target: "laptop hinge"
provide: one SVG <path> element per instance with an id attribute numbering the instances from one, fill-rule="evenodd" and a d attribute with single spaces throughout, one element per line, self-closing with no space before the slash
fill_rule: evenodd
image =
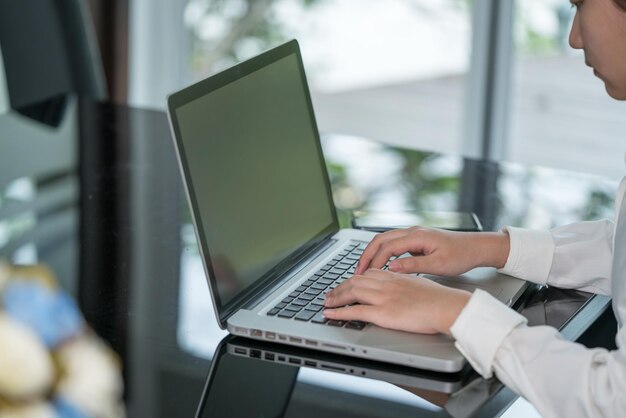
<path id="1" fill-rule="evenodd" d="M 263 290 L 251 300 L 244 304 L 242 308 L 250 310 L 255 308 L 260 303 L 268 296 L 276 291 L 285 284 L 293 277 L 313 262 L 313 260 L 323 254 L 330 247 L 337 243 L 337 239 L 332 239 L 328 240 L 324 240 L 319 244 L 301 256 L 301 257 L 294 267 L 286 271 L 282 276 L 269 286 Z"/>

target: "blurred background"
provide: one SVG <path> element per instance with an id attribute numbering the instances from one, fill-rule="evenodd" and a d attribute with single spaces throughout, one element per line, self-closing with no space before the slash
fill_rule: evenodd
<path id="1" fill-rule="evenodd" d="M 300 41 L 321 131 L 360 136 L 405 147 L 536 164 L 621 177 L 623 169 L 624 104 L 610 100 L 601 83 L 584 64 L 581 52 L 570 49 L 567 41 L 573 10 L 566 0 L 494 1 L 490 0 L 252 0 L 134 0 L 128 6 L 128 90 L 118 98 L 137 105 L 163 108 L 165 94 L 293 37 Z"/>
<path id="2" fill-rule="evenodd" d="M 80 3 L 91 31 L 91 19 L 99 48 L 89 50 L 101 53 L 106 89 L 104 97 L 135 106 L 164 109 L 167 94 L 294 37 L 300 41 L 321 132 L 357 136 L 414 149 L 438 151 L 471 157 L 521 162 L 594 173 L 619 178 L 623 171 L 622 133 L 626 127 L 624 104 L 612 101 L 584 62 L 581 51 L 574 51 L 566 44 L 573 11 L 567 0 L 389 0 L 384 2 L 369 0 L 71 0 L 69 4 Z M 0 65 L 0 112 L 8 106 L 5 77 Z M 7 55 L 10 46 L 0 45 Z"/>

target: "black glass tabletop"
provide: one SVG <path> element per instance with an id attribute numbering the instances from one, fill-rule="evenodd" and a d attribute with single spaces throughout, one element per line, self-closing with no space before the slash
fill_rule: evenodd
<path id="1" fill-rule="evenodd" d="M 33 387 L 20 386 L 16 380 L 0 386 L 0 408 L 49 407 L 62 416 L 181 417 L 188 416 L 267 417 L 271 416 L 314 417 L 452 416 L 493 415 L 509 405 L 514 396 L 495 380 L 482 380 L 469 368 L 457 374 L 446 375 L 227 336 L 216 321 L 166 118 L 163 112 L 61 96 L 49 102 L 0 115 L 0 297 L 0 331 L 15 336 L 15 317 L 24 319 L 40 342 L 13 337 L 0 340 L 1 353 L 16 353 L 16 347 L 31 347 L 41 366 L 29 371 Z M 475 213 L 487 231 L 507 225 L 544 228 L 575 221 L 612 216 L 616 181 L 596 176 L 517 164 L 473 160 L 457 156 L 391 147 L 364 139 L 325 133 L 322 144 L 333 189 L 333 197 L 343 226 L 349 226 L 352 211 L 386 212 L 454 211 Z M 531 288 L 517 306 L 533 324 L 547 324 L 561 328 L 568 339 L 578 338 L 607 305 L 607 301 L 582 292 Z"/>

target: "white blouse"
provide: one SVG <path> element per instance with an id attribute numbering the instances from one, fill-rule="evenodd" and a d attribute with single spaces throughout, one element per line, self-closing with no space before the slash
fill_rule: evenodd
<path id="1" fill-rule="evenodd" d="M 622 325 L 626 320 L 626 204 L 622 204 L 626 190 L 626 177 L 620 182 L 616 202 L 616 221 L 581 222 L 547 231 L 534 231 L 508 227 L 511 243 L 508 260 L 501 272 L 523 279 L 562 288 L 574 288 L 595 293 L 612 296 L 613 310 L 618 322 L 619 328 L 616 338 L 617 350 L 611 352 L 601 348 L 588 349 L 581 345 L 563 339 L 555 328 L 544 326 L 527 327 L 525 318 L 483 291 L 476 291 L 451 328 L 457 346 L 477 372 L 487 379 L 494 373 L 503 383 L 532 403 L 544 417 L 626 417 L 626 334 Z"/>

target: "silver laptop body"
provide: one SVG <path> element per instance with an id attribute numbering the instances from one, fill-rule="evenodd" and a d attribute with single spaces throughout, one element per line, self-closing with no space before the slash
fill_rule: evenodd
<path id="1" fill-rule="evenodd" d="M 340 228 L 335 209 L 299 48 L 295 40 L 289 42 L 168 96 L 168 114 L 213 303 L 220 326 L 232 334 L 443 372 L 458 372 L 466 362 L 454 346 L 451 338 L 441 335 L 421 335 L 384 329 L 370 324 L 359 330 L 280 317 L 268 313 L 349 246 L 364 246 L 376 235 L 372 232 Z M 510 305 L 524 292 L 526 282 L 496 273 L 495 269 L 478 269 L 458 278 L 428 277 L 444 284 L 469 290 L 479 286 Z"/>

